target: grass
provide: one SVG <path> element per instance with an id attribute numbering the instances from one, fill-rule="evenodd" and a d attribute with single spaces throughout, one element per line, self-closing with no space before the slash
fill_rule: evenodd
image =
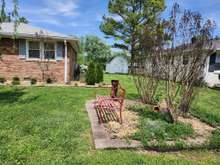
<path id="1" fill-rule="evenodd" d="M 209 141 L 209 146 L 210 148 L 214 148 L 219 149 L 220 145 L 220 130 L 217 130 L 213 131 L 213 134 Z"/>
<path id="2" fill-rule="evenodd" d="M 180 149 L 185 148 L 187 147 L 183 140 L 184 138 L 191 137 L 194 135 L 194 131 L 191 125 L 185 124 L 180 122 L 173 124 L 169 122 L 169 118 L 157 112 L 154 112 L 147 107 L 139 107 L 135 106 L 137 107 L 130 107 L 130 110 L 138 112 L 141 118 L 139 126 L 139 131 L 132 137 L 136 140 L 140 140 L 146 148 L 153 148 L 161 150 L 170 149 Z M 167 143 L 169 142 L 173 142 L 171 144 Z"/>
<path id="3" fill-rule="evenodd" d="M 216 126 L 220 126 L 220 102 L 219 104 L 220 98 L 220 90 L 214 90 L 207 88 L 202 88 L 199 95 L 196 99 L 191 110 L 191 113 L 195 116 L 208 123 L 211 125 Z"/>
<path id="4" fill-rule="evenodd" d="M 161 153 L 141 152 L 133 150 L 94 150 L 90 132 L 91 128 L 85 108 L 85 104 L 86 100 L 93 99 L 96 93 L 109 93 L 105 90 L 99 90 L 86 88 L 62 87 L 30 87 L 26 88 L 16 87 L 0 87 L 0 163 L 1 165 L 22 164 L 54 164 L 107 165 L 133 165 L 137 164 L 156 165 L 187 165 L 191 164 L 195 165 L 220 164 L 220 153 L 207 151 L 206 150 L 186 152 L 176 153 Z M 132 83 L 132 79 L 124 75 L 105 75 L 105 81 L 108 82 L 112 79 L 120 79 L 122 84 L 127 90 L 127 94 L 128 98 L 137 98 L 138 96 Z"/>

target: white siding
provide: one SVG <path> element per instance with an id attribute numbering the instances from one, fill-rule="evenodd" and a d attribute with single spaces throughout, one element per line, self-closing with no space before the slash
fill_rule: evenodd
<path id="1" fill-rule="evenodd" d="M 127 59 L 126 59 L 123 57 L 122 57 L 118 56 L 120 57 L 115 57 L 113 60 L 106 65 L 106 72 L 109 73 L 128 73 L 128 64 Z"/>
<path id="2" fill-rule="evenodd" d="M 207 86 L 213 87 L 220 84 L 219 76 L 220 75 L 214 72 L 210 72 L 208 71 L 209 67 L 209 63 L 210 57 L 208 57 L 206 62 L 205 73 L 205 77 L 204 81 L 209 85 Z"/>

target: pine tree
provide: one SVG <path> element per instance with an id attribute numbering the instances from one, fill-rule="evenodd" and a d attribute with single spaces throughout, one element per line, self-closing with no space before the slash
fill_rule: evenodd
<path id="1" fill-rule="evenodd" d="M 147 27 L 149 31 L 153 30 L 157 23 L 157 18 L 160 13 L 165 9 L 165 5 L 164 0 L 109 0 L 108 9 L 110 16 L 103 15 L 103 21 L 100 26 L 100 28 L 104 33 L 108 37 L 113 37 L 116 42 L 114 46 L 118 48 L 128 50 L 131 55 L 131 67 L 135 58 L 135 54 L 138 54 L 139 50 L 139 39 L 143 32 L 143 29 Z"/>

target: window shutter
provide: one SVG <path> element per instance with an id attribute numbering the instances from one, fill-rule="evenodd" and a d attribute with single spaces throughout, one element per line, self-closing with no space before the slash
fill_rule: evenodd
<path id="1" fill-rule="evenodd" d="M 57 48 L 56 52 L 57 50 L 56 55 L 56 60 L 62 60 L 63 58 L 63 43 L 57 43 Z"/>
<path id="2" fill-rule="evenodd" d="M 19 58 L 25 59 L 26 57 L 26 48 L 27 50 L 26 41 L 25 39 L 21 39 L 20 41 L 19 39 Z"/>

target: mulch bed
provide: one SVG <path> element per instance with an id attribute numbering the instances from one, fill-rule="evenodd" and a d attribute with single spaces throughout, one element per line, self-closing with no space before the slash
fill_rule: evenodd
<path id="1" fill-rule="evenodd" d="M 137 148 L 143 147 L 140 142 L 134 141 L 130 137 L 138 131 L 139 117 L 138 113 L 131 111 L 127 110 L 125 107 L 125 111 L 123 113 L 123 124 L 119 124 L 117 120 L 117 112 L 110 114 L 112 112 L 106 112 L 108 117 L 110 118 L 106 118 L 105 123 L 100 125 L 97 118 L 95 122 L 96 127 L 98 125 L 98 128 L 91 127 L 93 132 L 97 129 L 102 130 L 103 134 L 105 134 L 105 140 L 101 139 L 102 145 L 97 143 L 101 141 L 100 140 L 96 140 L 100 138 L 98 137 L 93 135 L 94 140 L 96 144 L 95 143 L 96 148 Z M 193 137 L 191 137 L 184 139 L 184 142 L 188 145 L 187 149 L 199 149 L 204 148 L 204 144 L 205 144 L 212 134 L 212 131 L 217 129 L 205 123 L 194 117 L 190 116 L 186 118 L 180 117 L 179 116 L 178 121 L 183 123 L 190 124 L 194 130 L 195 134 Z M 173 148 L 168 148 L 152 147 L 148 147 L 144 149 L 146 149 L 158 151 L 176 151 L 181 150 L 183 149 Z M 129 100 L 125 100 L 126 107 L 131 106 L 136 105 L 143 104 L 137 101 Z M 93 107 L 91 107 L 93 103 L 91 101 L 87 103 L 87 104 L 87 111 L 95 113 L 94 115 L 97 117 L 97 113 Z M 90 121 L 92 122 L 91 119 L 90 117 Z M 89 105 L 90 107 L 89 109 L 88 107 Z M 167 143 L 171 143 L 173 142 L 169 142 Z"/>

